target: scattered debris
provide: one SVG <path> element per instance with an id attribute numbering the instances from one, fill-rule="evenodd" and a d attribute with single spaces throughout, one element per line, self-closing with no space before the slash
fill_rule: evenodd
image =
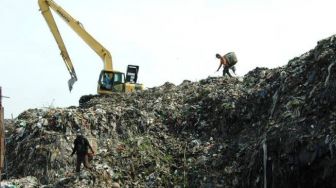
<path id="1" fill-rule="evenodd" d="M 197 82 L 184 81 L 180 86 L 169 83 L 143 91 L 132 93 L 118 93 L 107 96 L 83 96 L 78 107 L 41 109 L 29 109 L 18 116 L 15 120 L 15 127 L 7 130 L 12 134 L 7 134 L 7 178 L 36 177 L 39 187 L 110 187 L 114 182 L 123 187 L 270 187 L 274 188 L 287 187 L 336 187 L 335 173 L 336 161 L 334 156 L 336 145 L 336 73 L 334 64 L 336 60 L 336 42 L 333 36 L 319 42 L 316 48 L 289 61 L 288 65 L 274 69 L 260 68 L 251 71 L 242 78 L 211 77 Z M 70 156 L 75 133 L 78 128 L 84 129 L 87 136 L 97 139 L 97 153 L 91 161 L 94 171 L 83 170 L 81 174 L 74 174 L 75 159 Z"/>

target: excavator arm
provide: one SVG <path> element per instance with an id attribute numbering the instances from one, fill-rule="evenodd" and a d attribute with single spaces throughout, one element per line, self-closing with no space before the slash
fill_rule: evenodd
<path id="1" fill-rule="evenodd" d="M 53 16 L 50 8 L 54 11 L 74 30 L 89 46 L 100 56 L 104 63 L 104 70 L 113 72 L 112 62 L 112 58 L 110 52 L 105 48 L 96 40 L 85 30 L 80 22 L 76 20 L 62 8 L 58 5 L 52 0 L 38 0 L 39 7 L 54 37 L 61 52 L 61 55 L 71 76 L 70 80 L 68 82 L 70 92 L 71 91 L 74 83 L 78 80 L 71 60 L 64 43 Z"/>

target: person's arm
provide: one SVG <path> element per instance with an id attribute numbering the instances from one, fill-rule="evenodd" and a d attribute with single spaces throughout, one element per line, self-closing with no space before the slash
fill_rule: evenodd
<path id="1" fill-rule="evenodd" d="M 217 70 L 217 72 L 218 72 L 222 65 L 221 61 L 220 64 Z"/>

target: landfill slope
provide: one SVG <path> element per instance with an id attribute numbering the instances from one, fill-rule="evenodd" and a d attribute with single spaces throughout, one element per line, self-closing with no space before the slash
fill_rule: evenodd
<path id="1" fill-rule="evenodd" d="M 315 48 L 289 61 L 287 65 L 273 69 L 257 68 L 249 72 L 242 78 L 234 78 L 212 77 L 196 82 L 185 81 L 179 85 L 169 83 L 140 92 L 125 94 L 121 93 L 105 96 L 82 96 L 79 107 L 60 108 L 30 109 L 22 113 L 15 119 L 14 126 L 7 134 L 7 179 L 30 177 L 41 187 L 111 187 L 111 182 L 117 182 L 123 187 L 253 187 L 336 187 L 335 171 L 336 163 L 335 157 L 336 147 L 335 131 L 336 125 L 336 37 L 332 36 L 319 42 Z M 70 156 L 77 128 L 84 130 L 87 136 L 97 140 L 98 151 L 91 163 L 95 170 L 90 172 L 84 169 L 78 177 L 74 172 L 75 158 Z"/>

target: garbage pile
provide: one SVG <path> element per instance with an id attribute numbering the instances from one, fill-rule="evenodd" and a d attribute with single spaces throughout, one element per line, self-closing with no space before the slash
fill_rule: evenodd
<path id="1" fill-rule="evenodd" d="M 1 183 L 0 188 L 23 188 L 21 187 L 28 188 L 35 188 L 39 185 L 38 181 L 36 177 L 34 177 L 28 176 L 23 178 L 17 179 L 13 179 L 1 181 Z"/>
<path id="2" fill-rule="evenodd" d="M 169 83 L 140 92 L 130 93 L 118 93 L 106 96 L 89 95 L 81 97 L 79 107 L 59 108 L 29 109 L 18 116 L 15 120 L 15 127 L 7 137 L 7 170 L 6 175 L 10 178 L 19 178 L 29 176 L 36 177 L 40 187 L 109 187 L 116 182 L 122 187 L 242 187 L 250 188 L 257 187 L 336 187 L 336 181 L 334 177 L 336 164 L 335 156 L 336 148 L 336 70 L 336 35 L 318 42 L 316 48 L 292 60 L 285 66 L 273 69 L 257 68 L 249 72 L 242 78 L 211 77 L 197 82 L 185 81 L 179 85 Z M 93 171 L 83 169 L 80 175 L 74 174 L 75 158 L 70 157 L 77 128 L 84 130 L 87 137 L 96 139 L 98 150 L 92 162 Z"/>

